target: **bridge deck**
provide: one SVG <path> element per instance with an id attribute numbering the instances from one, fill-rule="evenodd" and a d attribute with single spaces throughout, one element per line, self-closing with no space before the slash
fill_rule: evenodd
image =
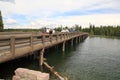
<path id="1" fill-rule="evenodd" d="M 78 32 L 74 33 L 59 33 L 50 35 L 48 34 L 34 33 L 36 34 L 31 33 L 33 34 L 28 33 L 30 34 L 13 34 L 9 35 L 5 34 L 0 34 L 0 63 L 1 63 L 17 58 L 27 55 L 33 54 L 34 51 L 39 50 L 43 48 L 47 48 L 58 44 L 63 42 L 66 41 L 76 38 L 81 39 L 85 39 L 88 35 L 87 33 L 83 33 Z"/>

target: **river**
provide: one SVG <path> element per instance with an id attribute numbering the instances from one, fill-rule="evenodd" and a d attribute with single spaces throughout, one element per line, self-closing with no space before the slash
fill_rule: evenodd
<path id="1" fill-rule="evenodd" d="M 50 52 L 46 52 L 45 56 L 47 59 L 47 63 L 48 61 L 49 65 L 54 66 L 55 70 L 59 72 L 62 76 L 66 76 L 71 80 L 120 80 L 120 39 L 114 38 L 110 38 L 92 37 L 88 37 L 86 40 L 80 43 L 73 46 L 74 47 L 68 46 L 67 45 L 66 50 L 63 54 L 61 51 L 62 50 L 56 50 L 52 49 Z M 22 58 L 13 61 L 2 64 L 0 64 L 0 78 L 3 78 L 7 80 L 11 78 L 11 77 L 14 73 L 14 70 L 19 67 L 22 67 L 36 70 L 40 70 L 39 63 L 38 65 L 38 60 L 34 60 L 29 58 Z M 52 80 L 57 80 L 57 78 L 56 77 L 52 75 Z M 43 70 L 48 72 L 46 68 Z"/>

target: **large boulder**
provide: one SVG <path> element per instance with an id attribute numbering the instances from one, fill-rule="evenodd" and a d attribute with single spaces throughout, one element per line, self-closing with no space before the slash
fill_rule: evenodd
<path id="1" fill-rule="evenodd" d="M 12 80 L 49 80 L 49 74 L 47 73 L 43 73 L 39 71 L 36 71 L 23 68 L 19 68 L 15 70 L 15 75 L 14 75 Z"/>

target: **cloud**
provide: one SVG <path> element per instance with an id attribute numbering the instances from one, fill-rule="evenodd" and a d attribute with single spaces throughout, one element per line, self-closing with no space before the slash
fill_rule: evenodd
<path id="1" fill-rule="evenodd" d="M 4 21 L 3 24 L 4 24 L 4 28 L 10 28 L 14 28 L 19 25 L 17 21 L 11 18 L 6 18 L 2 21 Z M 14 26 L 15 27 L 13 27 L 13 26 Z"/>
<path id="2" fill-rule="evenodd" d="M 6 21 L 5 21 L 7 25 L 17 24 L 17 21 L 13 19 L 6 19 Z"/>
<path id="3" fill-rule="evenodd" d="M 15 3 L 15 0 L 0 0 L 2 2 L 6 2 Z"/>
<path id="4" fill-rule="evenodd" d="M 32 26 L 32 28 L 36 28 L 44 26 L 53 26 L 62 24 L 65 25 L 69 25 L 80 24 L 85 26 L 89 24 L 89 22 L 90 22 L 96 25 L 104 25 L 111 24 L 118 25 L 120 20 L 120 8 L 119 10 L 120 4 L 119 6 L 120 0 L 51 0 L 53 1 L 49 0 L 0 0 L 0 10 L 1 10 L 4 17 L 5 18 L 9 18 L 15 20 L 19 26 Z M 7 20 L 3 20 L 6 22 L 4 22 L 6 26 L 5 26 L 7 29 L 8 24 Z M 15 2 L 15 4 L 11 4 L 10 2 Z"/>
<path id="5" fill-rule="evenodd" d="M 7 11 L 5 12 L 8 12 L 6 15 L 10 15 L 8 14 L 9 13 L 24 14 L 24 15 L 33 16 L 48 17 L 52 15 L 54 16 L 54 15 L 58 14 L 62 14 L 66 12 L 75 11 L 75 10 L 81 12 L 86 12 L 90 10 L 99 9 L 120 9 L 117 7 L 120 7 L 118 3 L 120 2 L 119 0 L 94 0 L 90 1 L 92 0 L 58 0 L 60 1 L 56 0 L 51 0 L 53 1 L 47 0 L 28 0 L 30 1 L 26 0 L 15 0 L 15 3 L 17 3 L 13 5 L 9 4 L 5 4 L 5 3 L 2 5 L 1 6 L 2 9 L 6 9 L 7 7 Z"/>
<path id="6" fill-rule="evenodd" d="M 53 28 L 56 27 L 60 27 L 60 25 L 72 27 L 73 26 L 76 24 L 78 24 L 82 26 L 83 27 L 89 27 L 89 23 L 93 24 L 97 26 L 104 25 L 113 25 L 115 26 L 120 25 L 120 14 L 115 14 L 117 15 L 111 14 L 93 14 L 95 15 L 91 15 L 77 16 L 72 16 L 60 17 L 52 18 L 40 19 L 32 20 L 28 23 L 30 24 L 26 24 L 21 27 L 22 26 L 16 27 L 19 28 L 29 28 L 38 29 L 44 27 L 49 27 Z"/>

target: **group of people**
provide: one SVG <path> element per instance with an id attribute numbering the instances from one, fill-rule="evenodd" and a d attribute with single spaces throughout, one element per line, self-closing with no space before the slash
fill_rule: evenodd
<path id="1" fill-rule="evenodd" d="M 46 28 L 42 28 L 42 33 L 47 34 L 51 34 L 55 33 L 55 30 L 53 29 L 48 28 L 44 27 Z M 74 32 L 76 31 L 72 28 L 68 29 L 64 29 L 60 31 L 62 32 Z"/>
<path id="2" fill-rule="evenodd" d="M 51 34 L 55 33 L 55 30 L 48 28 L 43 28 L 42 31 L 42 33 Z"/>

